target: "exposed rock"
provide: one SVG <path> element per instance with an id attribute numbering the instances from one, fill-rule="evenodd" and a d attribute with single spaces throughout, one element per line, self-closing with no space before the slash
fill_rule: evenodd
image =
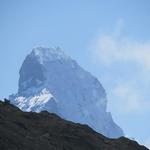
<path id="1" fill-rule="evenodd" d="M 3 150 L 149 150 L 143 146 L 141 146 L 136 142 L 128 139 L 124 137 L 121 137 L 117 139 L 109 139 L 98 133 L 86 125 L 83 125 L 67 121 L 54 114 L 43 111 L 41 113 L 29 112 L 24 112 L 19 109 L 11 104 L 0 101 L 0 149 Z"/>
<path id="2" fill-rule="evenodd" d="M 68 56 L 59 48 L 46 48 L 38 47 L 33 50 L 25 59 L 20 70 L 20 74 L 19 85 L 18 93 L 14 96 L 10 96 L 10 98 L 14 104 L 24 111 L 33 111 L 38 112 L 42 110 L 46 110 L 50 112 L 56 113 L 65 119 L 80 123 L 87 124 L 94 129 L 99 132 L 109 137 L 119 137 L 123 135 L 123 131 L 116 125 L 112 118 L 111 113 L 107 112 L 107 102 L 106 93 L 100 82 L 92 75 L 79 66 L 75 60 Z"/>

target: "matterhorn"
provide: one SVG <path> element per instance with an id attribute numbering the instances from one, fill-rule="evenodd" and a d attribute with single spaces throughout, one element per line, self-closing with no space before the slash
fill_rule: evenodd
<path id="1" fill-rule="evenodd" d="M 92 74 L 80 67 L 78 63 L 69 56 L 64 53 L 60 48 L 50 48 L 38 47 L 33 49 L 31 53 L 26 57 L 22 65 L 19 73 L 20 75 L 17 94 L 10 95 L 10 101 L 24 111 L 32 111 L 39 112 L 43 110 L 46 110 L 50 112 L 55 113 L 59 115 L 63 118 L 74 122 L 88 125 L 98 132 L 106 136 L 111 138 L 115 138 L 119 137 L 123 135 L 123 131 L 113 120 L 110 112 L 107 112 L 107 100 L 106 93 L 103 87 L 96 77 L 95 78 Z"/>

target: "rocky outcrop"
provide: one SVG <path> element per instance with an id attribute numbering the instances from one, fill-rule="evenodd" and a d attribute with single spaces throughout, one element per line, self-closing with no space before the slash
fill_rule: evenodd
<path id="1" fill-rule="evenodd" d="M 121 137 L 117 139 L 109 139 L 98 133 L 86 125 L 82 125 L 80 124 L 67 121 L 54 114 L 43 111 L 39 113 L 31 112 L 23 112 L 18 108 L 12 105 L 7 102 L 5 103 L 0 101 L 0 149 L 3 150 L 149 150 L 143 146 L 141 146 L 136 142 L 128 139 L 124 137 Z"/>
<path id="2" fill-rule="evenodd" d="M 32 51 L 25 59 L 20 70 L 19 87 L 17 95 L 10 96 L 10 98 L 14 104 L 24 111 L 33 111 L 38 112 L 42 110 L 46 110 L 50 112 L 56 113 L 65 119 L 80 123 L 87 124 L 94 129 L 99 132 L 106 136 L 111 137 L 118 137 L 123 135 L 123 131 L 114 122 L 112 118 L 111 113 L 107 112 L 107 102 L 106 93 L 104 89 L 98 79 L 85 70 L 79 66 L 77 62 L 70 57 L 65 54 L 60 48 L 45 48 L 39 47 L 32 50 Z M 52 95 L 49 98 L 48 95 Z M 43 98 L 46 97 L 46 100 Z"/>

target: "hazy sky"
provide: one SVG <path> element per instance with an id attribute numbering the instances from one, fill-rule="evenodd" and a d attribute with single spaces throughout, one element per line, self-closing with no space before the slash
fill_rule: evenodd
<path id="1" fill-rule="evenodd" d="M 126 135 L 135 139 L 145 144 L 150 144 L 150 95 L 149 91 L 150 87 L 150 7 L 150 0 L 69 0 L 0 0 L 0 43 L 1 47 L 0 54 L 0 66 L 1 70 L 0 75 L 0 98 L 7 97 L 8 95 L 17 91 L 18 80 L 19 76 L 19 69 L 26 55 L 31 51 L 33 47 L 40 46 L 53 47 L 58 46 L 65 50 L 68 54 L 78 61 L 79 64 L 98 78 L 105 88 L 108 95 L 108 111 L 111 111 L 114 119 L 123 129 Z"/>

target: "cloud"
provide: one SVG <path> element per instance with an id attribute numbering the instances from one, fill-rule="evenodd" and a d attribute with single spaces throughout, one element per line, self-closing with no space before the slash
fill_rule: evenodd
<path id="1" fill-rule="evenodd" d="M 132 112 L 139 113 L 147 111 L 149 108 L 150 103 L 147 99 L 143 98 L 146 97 L 142 95 L 140 89 L 136 89 L 138 88 L 134 85 L 134 86 L 130 84 L 121 83 L 117 85 L 114 85 L 116 86 L 112 89 L 111 93 L 113 94 L 111 94 L 115 99 L 116 110 L 117 109 L 119 109 L 119 112 L 131 113 Z"/>
<path id="2" fill-rule="evenodd" d="M 115 29 L 111 34 L 104 34 L 100 35 L 97 39 L 92 45 L 92 52 L 98 61 L 103 64 L 109 66 L 114 63 L 127 62 L 131 62 L 140 65 L 146 69 L 150 70 L 150 41 L 146 41 L 144 42 L 132 40 L 126 37 L 123 37 L 122 34 L 122 29 L 124 25 L 122 24 L 124 24 L 122 20 L 119 20 Z"/>
<path id="3" fill-rule="evenodd" d="M 94 40 L 90 46 L 90 52 L 91 62 L 94 62 L 95 68 L 100 70 L 100 80 L 105 88 L 107 93 L 108 101 L 108 111 L 111 111 L 115 120 L 119 123 L 124 130 L 127 135 L 131 135 L 142 141 L 149 130 L 150 121 L 148 120 L 150 111 L 150 92 L 149 94 L 150 85 L 150 40 L 144 41 L 140 41 L 124 35 L 123 30 L 125 26 L 125 23 L 123 19 L 119 19 L 117 23 L 115 28 L 113 29 L 111 33 L 104 34 L 106 33 L 101 34 Z M 150 146 L 150 140 L 145 141 L 147 146 Z"/>
<path id="4" fill-rule="evenodd" d="M 141 42 L 141 41 L 134 40 L 130 38 L 123 35 L 123 29 L 125 24 L 123 19 L 119 19 L 114 30 L 109 34 L 101 34 L 92 44 L 91 48 L 91 52 L 93 59 L 103 70 L 101 75 L 101 79 L 106 79 L 103 82 L 105 87 L 109 89 L 107 92 L 110 99 L 115 99 L 116 106 L 122 112 L 128 112 L 140 110 L 147 111 L 147 105 L 150 104 L 148 97 L 150 97 L 149 93 L 150 83 L 149 85 L 150 79 L 149 73 L 150 69 L 150 41 Z"/>

